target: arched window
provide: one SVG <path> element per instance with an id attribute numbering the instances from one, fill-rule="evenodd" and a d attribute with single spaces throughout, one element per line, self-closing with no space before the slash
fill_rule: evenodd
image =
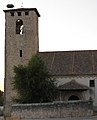
<path id="1" fill-rule="evenodd" d="M 20 19 L 19 18 L 16 22 L 16 34 L 18 34 L 22 35 L 23 33 L 23 21 Z"/>
<path id="2" fill-rule="evenodd" d="M 79 100 L 79 97 L 74 95 L 73 95 L 69 97 L 68 101 L 77 100 Z"/>

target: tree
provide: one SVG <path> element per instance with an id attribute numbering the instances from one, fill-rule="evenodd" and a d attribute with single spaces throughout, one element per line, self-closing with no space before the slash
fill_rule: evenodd
<path id="1" fill-rule="evenodd" d="M 12 83 L 13 83 L 13 87 L 16 91 L 17 89 L 18 97 L 14 99 L 16 100 L 14 101 L 21 103 L 27 103 L 44 102 L 52 102 L 55 98 L 57 93 L 57 89 L 55 80 L 50 76 L 48 71 L 47 68 L 42 60 L 38 55 L 33 55 L 31 59 L 26 66 L 21 65 L 17 66 L 14 67 L 14 72 L 15 74 L 14 79 Z"/>

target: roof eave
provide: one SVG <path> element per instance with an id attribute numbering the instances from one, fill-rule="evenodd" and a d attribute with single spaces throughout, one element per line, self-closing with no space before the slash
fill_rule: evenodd
<path id="1" fill-rule="evenodd" d="M 40 16 L 40 15 L 37 9 L 35 8 L 19 8 L 15 9 L 11 9 L 3 10 L 5 12 L 18 11 L 35 11 L 39 18 Z"/>

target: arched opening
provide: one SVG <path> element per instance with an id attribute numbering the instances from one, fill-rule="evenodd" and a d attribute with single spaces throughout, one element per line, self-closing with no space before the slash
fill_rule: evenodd
<path id="1" fill-rule="evenodd" d="M 79 97 L 74 95 L 73 95 L 69 97 L 68 101 L 79 100 Z"/>
<path id="2" fill-rule="evenodd" d="M 16 34 L 21 34 L 22 36 L 23 32 L 23 21 L 20 19 L 19 18 L 16 22 Z"/>

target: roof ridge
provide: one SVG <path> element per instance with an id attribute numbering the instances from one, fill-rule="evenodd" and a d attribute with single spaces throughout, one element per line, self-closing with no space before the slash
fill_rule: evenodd
<path id="1" fill-rule="evenodd" d="M 39 53 L 56 53 L 69 52 L 97 52 L 97 50 L 69 50 L 67 51 L 39 51 Z"/>

